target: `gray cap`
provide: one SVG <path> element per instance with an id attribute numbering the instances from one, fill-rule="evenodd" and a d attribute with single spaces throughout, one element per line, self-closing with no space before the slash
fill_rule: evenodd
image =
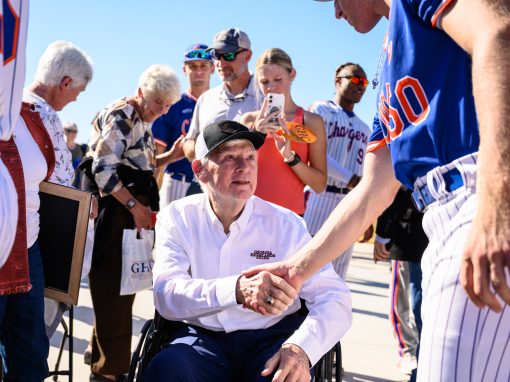
<path id="1" fill-rule="evenodd" d="M 208 51 L 213 49 L 221 51 L 227 53 L 232 53 L 237 51 L 241 48 L 242 49 L 251 49 L 251 42 L 246 33 L 242 31 L 238 28 L 231 28 L 217 33 L 213 40 L 213 44 L 207 49 Z"/>

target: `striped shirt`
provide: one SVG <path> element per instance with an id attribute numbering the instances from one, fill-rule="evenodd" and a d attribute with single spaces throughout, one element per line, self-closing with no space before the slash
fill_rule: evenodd
<path id="1" fill-rule="evenodd" d="M 348 112 L 332 101 L 317 101 L 312 104 L 309 110 L 312 112 L 320 115 L 324 121 L 327 137 L 327 152 L 331 157 L 337 161 L 340 166 L 356 175 L 361 176 L 363 171 L 364 158 L 368 140 L 371 134 L 371 128 L 366 124 L 352 112 Z M 348 182 L 337 180 L 330 176 L 328 178 L 328 185 L 339 187 L 346 187 Z"/>
<path id="2" fill-rule="evenodd" d="M 126 97 L 112 103 L 100 112 L 94 122 L 89 144 L 90 150 L 87 155 L 93 158 L 92 170 L 97 184 L 103 196 L 119 191 L 123 185 L 117 173 L 117 166 L 122 165 L 144 171 L 154 171 L 156 164 L 156 148 L 149 124 L 144 122 L 135 107 L 128 103 Z"/>

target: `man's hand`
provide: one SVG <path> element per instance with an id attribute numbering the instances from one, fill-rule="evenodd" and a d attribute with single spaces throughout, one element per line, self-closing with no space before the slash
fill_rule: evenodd
<path id="1" fill-rule="evenodd" d="M 503 224 L 483 224 L 483 216 L 484 212 L 479 209 L 479 213 L 475 218 L 465 246 L 461 268 L 461 283 L 473 303 L 480 308 L 487 306 L 498 313 L 503 309 L 496 295 L 500 296 L 506 304 L 510 304 L 510 290 L 507 281 L 510 268 L 510 236 L 504 232 L 510 227 L 502 228 Z"/>
<path id="2" fill-rule="evenodd" d="M 290 259 L 278 262 L 270 263 L 258 266 L 252 267 L 242 272 L 242 275 L 246 277 L 250 277 L 264 271 L 266 271 L 281 278 L 293 287 L 297 294 L 301 288 L 304 281 L 302 277 L 298 273 L 292 263 L 292 257 Z M 265 306 L 268 304 L 262 304 L 258 301 L 249 297 L 245 301 L 245 306 L 253 310 L 262 314 L 266 313 Z"/>
<path id="3" fill-rule="evenodd" d="M 390 256 L 390 252 L 386 249 L 386 244 L 380 243 L 382 242 L 375 241 L 374 243 L 374 247 L 373 254 L 374 262 L 377 263 L 377 261 L 384 261 L 388 260 Z"/>
<path id="4" fill-rule="evenodd" d="M 299 346 L 292 344 L 284 344 L 281 349 L 266 362 L 265 367 L 261 374 L 263 376 L 269 376 L 277 369 L 271 382 L 307 382 L 311 380 L 309 365 L 309 360 L 306 354 Z"/>
<path id="5" fill-rule="evenodd" d="M 364 243 L 365 243 L 369 241 L 372 237 L 374 233 L 374 228 L 372 223 L 366 230 L 363 235 L 362 238 L 357 242 Z"/>
<path id="6" fill-rule="evenodd" d="M 250 277 L 242 275 L 239 278 L 236 285 L 236 296 L 237 302 L 250 309 L 250 304 L 255 304 L 261 308 L 257 311 L 262 314 L 267 315 L 271 314 L 278 315 L 285 311 L 294 301 L 297 297 L 297 291 L 283 279 L 266 271 L 263 271 Z M 270 295 L 272 298 L 272 303 L 268 304 L 267 299 Z"/>

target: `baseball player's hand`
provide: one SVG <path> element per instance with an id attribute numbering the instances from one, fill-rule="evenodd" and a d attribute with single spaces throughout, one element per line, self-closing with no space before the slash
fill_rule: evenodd
<path id="1" fill-rule="evenodd" d="M 373 254 L 374 262 L 377 263 L 377 261 L 384 261 L 388 260 L 390 256 L 390 252 L 386 249 L 386 244 L 380 243 L 382 242 L 375 241 L 374 243 L 374 247 Z"/>
<path id="2" fill-rule="evenodd" d="M 484 212 L 479 212 L 475 218 L 465 246 L 461 268 L 461 283 L 473 303 L 480 308 L 487 306 L 498 313 L 503 309 L 497 295 L 507 304 L 510 304 L 510 290 L 507 282 L 510 269 L 510 232 L 506 232 L 510 227 L 506 224 L 484 224 L 483 217 Z"/>
<path id="3" fill-rule="evenodd" d="M 270 263 L 252 267 L 242 272 L 242 276 L 249 277 L 265 271 L 280 277 L 294 288 L 296 295 L 291 297 L 296 298 L 298 293 L 302 286 L 304 281 L 302 277 L 298 273 L 290 259 L 282 261 Z M 262 314 L 265 314 L 266 310 L 266 304 L 262 301 L 248 297 L 245 301 L 245 305 L 253 310 Z"/>
<path id="4" fill-rule="evenodd" d="M 294 301 L 297 296 L 296 290 L 283 279 L 266 271 L 262 271 L 249 277 L 242 275 L 239 278 L 236 285 L 236 298 L 237 302 L 247 308 L 250 308 L 247 301 L 253 302 L 254 301 L 264 309 L 259 312 L 265 315 L 278 315 L 285 311 Z M 269 304 L 267 300 L 268 297 L 271 301 Z"/>
<path id="5" fill-rule="evenodd" d="M 361 243 L 365 243 L 369 241 L 372 237 L 374 232 L 374 228 L 372 224 L 371 224 L 364 233 L 362 237 L 359 241 Z"/>
<path id="6" fill-rule="evenodd" d="M 281 349 L 266 362 L 265 368 L 261 373 L 262 376 L 270 376 L 276 369 L 272 382 L 307 382 L 311 380 L 308 355 L 298 346 L 293 344 L 284 344 Z"/>

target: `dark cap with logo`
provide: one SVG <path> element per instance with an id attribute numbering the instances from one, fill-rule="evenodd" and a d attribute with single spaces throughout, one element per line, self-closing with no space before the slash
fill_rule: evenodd
<path id="1" fill-rule="evenodd" d="M 241 49 L 251 49 L 251 42 L 246 33 L 242 31 L 238 28 L 232 28 L 220 32 L 214 37 L 212 46 L 207 49 L 210 50 L 214 49 L 222 52 L 229 53 L 233 53 Z"/>
<path id="2" fill-rule="evenodd" d="M 211 153 L 211 152 L 222 144 L 231 140 L 242 139 L 250 141 L 257 151 L 265 142 L 265 136 L 262 134 L 251 130 L 236 121 L 224 120 L 207 125 L 197 139 L 195 149 L 195 155 L 196 159 L 202 159 Z"/>

